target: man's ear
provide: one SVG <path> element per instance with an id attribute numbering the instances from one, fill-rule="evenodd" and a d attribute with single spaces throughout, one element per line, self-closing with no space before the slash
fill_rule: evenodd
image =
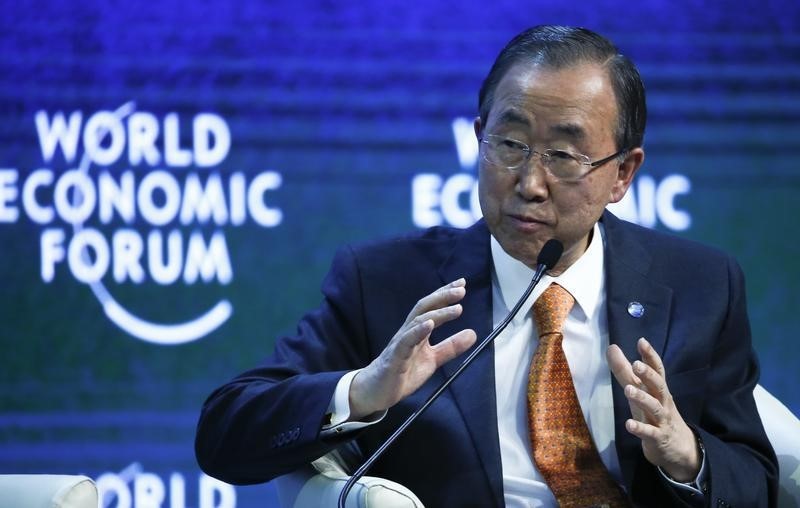
<path id="1" fill-rule="evenodd" d="M 474 120 L 473 127 L 474 125 L 474 131 L 477 138 L 479 138 L 481 134 L 482 128 L 482 126 L 480 116 L 477 116 Z"/>
<path id="2" fill-rule="evenodd" d="M 644 151 L 640 146 L 629 151 L 622 162 L 618 167 L 616 180 L 611 190 L 610 202 L 613 203 L 619 202 L 624 196 L 631 184 L 636 173 L 643 163 L 645 155 Z"/>

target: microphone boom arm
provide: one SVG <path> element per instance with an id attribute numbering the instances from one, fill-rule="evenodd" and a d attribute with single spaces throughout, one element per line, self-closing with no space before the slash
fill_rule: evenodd
<path id="1" fill-rule="evenodd" d="M 339 508 L 345 508 L 346 497 L 354 485 L 369 469 L 393 442 L 426 410 L 474 360 L 507 326 L 516 315 L 521 307 L 528 298 L 546 270 L 555 265 L 561 253 L 562 248 L 559 244 L 554 260 L 549 259 L 543 262 L 541 253 L 532 280 L 509 314 L 494 328 L 464 360 L 457 370 L 438 387 L 419 408 L 406 419 L 391 435 L 350 477 L 340 493 L 338 504 Z M 553 257 L 552 248 L 547 249 L 548 245 L 554 240 L 550 240 L 542 250 L 543 254 L 546 250 Z"/>

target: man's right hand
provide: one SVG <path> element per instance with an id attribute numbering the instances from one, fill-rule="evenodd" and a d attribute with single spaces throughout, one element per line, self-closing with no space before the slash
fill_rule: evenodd
<path id="1" fill-rule="evenodd" d="M 358 420 L 379 411 L 384 411 L 414 392 L 427 381 L 440 366 L 469 349 L 476 341 L 476 333 L 470 329 L 462 330 L 433 346 L 429 342 L 430 335 L 435 328 L 460 316 L 463 308 L 459 303 L 466 295 L 465 282 L 462 278 L 440 288 L 418 301 L 401 327 L 380 355 L 354 377 L 350 387 L 349 398 L 351 420 Z"/>

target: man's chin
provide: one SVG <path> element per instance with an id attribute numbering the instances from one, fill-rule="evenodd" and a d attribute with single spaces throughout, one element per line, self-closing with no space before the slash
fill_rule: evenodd
<path id="1" fill-rule="evenodd" d="M 498 237 L 498 241 L 505 252 L 515 259 L 523 263 L 529 267 L 535 269 L 538 256 L 544 241 L 530 242 L 503 242 L 503 240 Z"/>

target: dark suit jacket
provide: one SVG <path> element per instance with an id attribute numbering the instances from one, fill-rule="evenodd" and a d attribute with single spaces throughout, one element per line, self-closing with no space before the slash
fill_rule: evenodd
<path id="1" fill-rule="evenodd" d="M 207 473 L 228 482 L 242 484 L 264 482 L 311 461 L 354 435 L 322 439 L 319 432 L 338 379 L 344 372 L 365 366 L 384 349 L 418 299 L 448 282 L 465 276 L 467 289 L 462 317 L 435 330 L 431 340 L 436 342 L 463 328 L 473 328 L 480 339 L 491 329 L 491 261 L 488 230 L 482 220 L 467 230 L 437 228 L 390 241 L 340 250 L 323 285 L 324 302 L 300 321 L 296 335 L 278 340 L 273 358 L 216 390 L 206 401 L 197 430 L 196 451 L 199 463 Z M 752 394 L 759 370 L 752 350 L 741 269 L 730 257 L 710 248 L 625 223 L 606 212 L 602 220 L 606 231 L 605 261 L 609 336 L 630 359 L 638 358 L 635 345 L 638 337 L 646 337 L 663 358 L 671 391 L 682 416 L 697 430 L 705 447 L 709 470 L 708 500 L 712 506 L 754 507 L 775 505 L 777 462 L 760 422 Z M 496 410 L 494 360 L 491 347 L 450 388 L 380 459 L 368 474 L 389 478 L 410 487 L 427 506 L 503 506 L 503 487 Z M 675 506 L 681 504 L 653 466 L 644 459 L 640 442 L 623 428 L 631 413 L 620 386 L 614 381 L 615 435 L 624 485 L 635 504 L 642 506 Z M 418 392 L 391 408 L 383 421 L 354 434 L 362 450 L 369 455 L 461 362 L 459 358 L 442 367 Z M 633 300 L 646 307 L 642 318 L 631 318 L 626 309 Z"/>

